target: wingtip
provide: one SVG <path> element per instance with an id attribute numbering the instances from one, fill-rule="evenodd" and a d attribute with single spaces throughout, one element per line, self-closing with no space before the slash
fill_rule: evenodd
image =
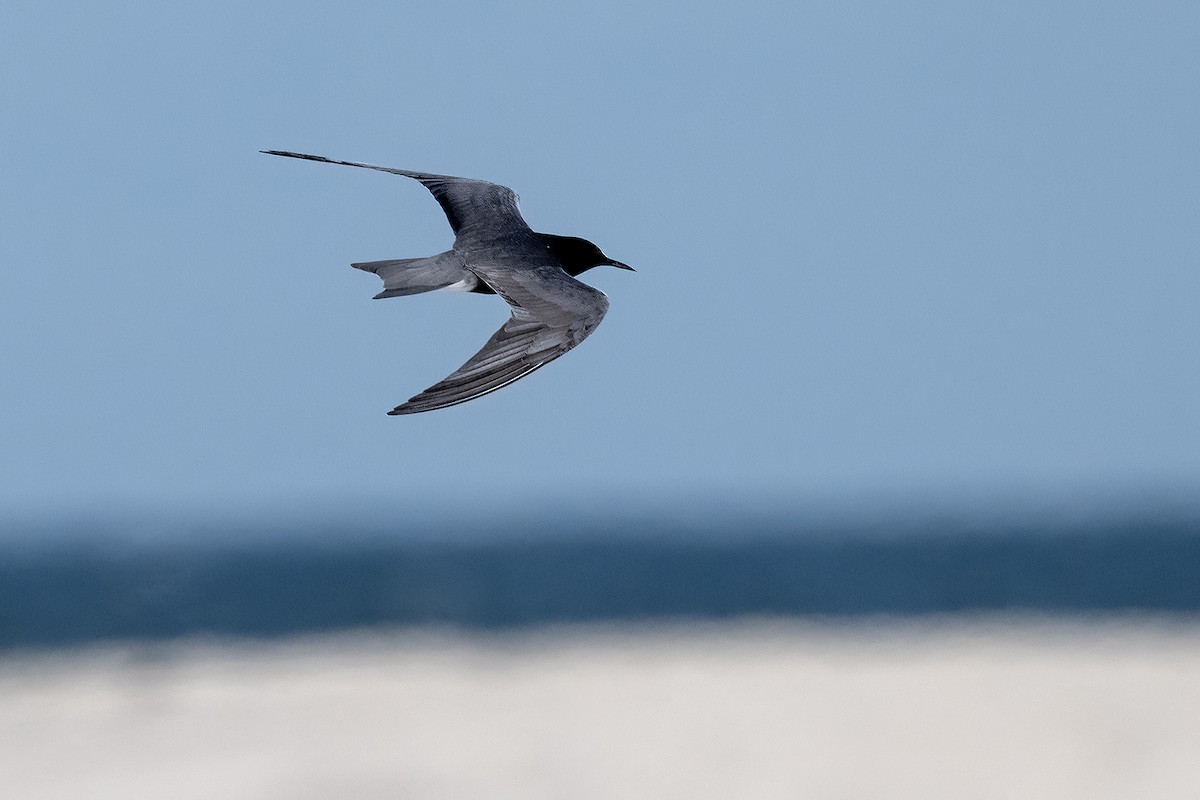
<path id="1" fill-rule="evenodd" d="M 325 157 L 290 151 L 268 150 L 259 150 L 260 153 L 286 157 L 330 163 L 336 163 Z"/>
<path id="2" fill-rule="evenodd" d="M 426 402 L 417 402 L 421 400 L 421 395 L 417 396 L 387 412 L 388 416 L 411 415 L 441 409 L 449 406 L 435 404 L 431 405 Z M 452 403 L 448 405 L 456 405 L 459 403 Z"/>

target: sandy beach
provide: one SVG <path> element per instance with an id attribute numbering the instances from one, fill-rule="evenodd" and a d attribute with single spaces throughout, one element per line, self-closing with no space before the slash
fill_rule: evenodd
<path id="1" fill-rule="evenodd" d="M 764 621 L 741 624 L 564 628 L 509 635 L 416 630 L 259 644 L 204 642 L 6 655 L 0 661 L 0 796 L 12 798 L 554 798 L 1155 798 L 1200 796 L 1200 623 L 964 621 L 883 623 L 838 627 Z"/>

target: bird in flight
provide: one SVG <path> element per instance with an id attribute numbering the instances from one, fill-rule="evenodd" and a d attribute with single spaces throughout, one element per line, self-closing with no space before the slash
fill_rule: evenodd
<path id="1" fill-rule="evenodd" d="M 480 180 L 410 171 L 285 151 L 265 150 L 266 154 L 376 170 L 412 178 L 423 184 L 440 204 L 456 237 L 451 250 L 429 257 L 355 263 L 350 266 L 377 274 L 385 284 L 375 299 L 404 296 L 442 289 L 499 295 L 511 308 L 511 317 L 478 352 L 451 375 L 388 412 L 392 415 L 412 414 L 456 405 L 493 392 L 527 375 L 577 346 L 599 325 L 609 307 L 605 294 L 574 277 L 596 266 L 611 266 L 632 271 L 630 266 L 607 257 L 595 244 L 580 238 L 534 232 L 519 214 L 517 195 L 507 187 Z"/>

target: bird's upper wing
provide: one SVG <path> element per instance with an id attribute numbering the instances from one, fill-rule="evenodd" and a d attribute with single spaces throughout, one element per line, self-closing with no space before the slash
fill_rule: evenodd
<path id="1" fill-rule="evenodd" d="M 481 180 L 425 173 L 354 162 L 335 160 L 320 156 L 284 151 L 266 150 L 262 153 L 341 165 L 352 166 L 386 172 L 412 178 L 422 183 L 433 195 L 443 209 L 458 240 L 469 241 L 474 238 L 487 236 L 489 231 L 520 229 L 528 228 L 518 209 L 518 199 L 515 193 L 507 187 Z"/>
<path id="2" fill-rule="evenodd" d="M 459 404 L 499 389 L 521 378 L 562 355 L 583 341 L 598 325 L 607 311 L 608 301 L 603 293 L 566 275 L 559 267 L 547 265 L 521 270 L 509 270 L 502 267 L 490 268 L 485 266 L 474 271 L 511 305 L 512 315 L 505 325 L 492 336 L 483 348 L 451 375 L 391 411 L 390 415 L 417 413 Z"/>

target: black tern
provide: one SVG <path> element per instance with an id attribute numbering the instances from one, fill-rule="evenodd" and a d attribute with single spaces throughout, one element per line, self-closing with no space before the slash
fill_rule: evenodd
<path id="1" fill-rule="evenodd" d="M 574 278 L 578 275 L 600 265 L 630 270 L 634 268 L 608 257 L 592 242 L 579 238 L 539 233 L 532 230 L 519 213 L 517 196 L 511 189 L 487 181 L 405 170 L 284 151 L 264 150 L 266 154 L 376 170 L 412 178 L 424 185 L 441 206 L 455 235 L 452 249 L 432 257 L 386 260 L 351 264 L 356 268 L 377 274 L 384 282 L 384 288 L 374 299 L 404 296 L 442 289 L 499 295 L 512 308 L 511 317 L 480 350 L 451 375 L 387 413 L 394 415 L 418 413 L 457 405 L 498 390 L 527 375 L 574 348 L 596 329 L 608 309 L 606 294 Z"/>

